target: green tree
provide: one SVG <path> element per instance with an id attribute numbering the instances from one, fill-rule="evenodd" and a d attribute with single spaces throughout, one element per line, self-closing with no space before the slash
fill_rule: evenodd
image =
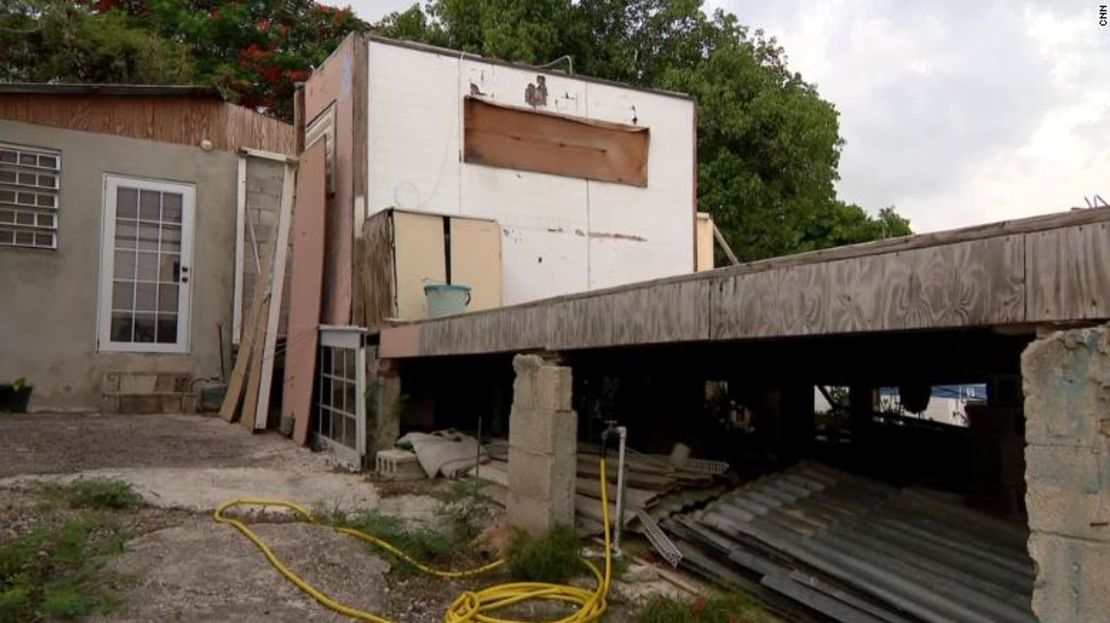
<path id="1" fill-rule="evenodd" d="M 719 10 L 708 17 L 699 0 L 435 0 L 387 17 L 377 26 L 385 36 L 418 40 L 507 60 L 542 63 L 570 54 L 575 72 L 644 86 L 690 93 L 698 101 L 698 209 L 710 212 L 741 260 L 751 260 L 911 233 L 908 222 L 889 207 L 874 218 L 858 206 L 837 200 L 835 189 L 842 146 L 835 107 L 820 97 L 815 88 L 787 66 L 784 52 L 774 39 L 740 25 L 736 16 Z"/>
<path id="2" fill-rule="evenodd" d="M 134 24 L 126 15 L 116 11 L 98 12 L 88 7 L 64 0 L 9 0 L 0 16 L 0 81 L 52 82 L 191 83 L 195 77 L 195 67 L 189 47 Z"/>
<path id="3" fill-rule="evenodd" d="M 386 36 L 435 44 L 506 60 L 543 64 L 569 54 L 575 73 L 692 94 L 698 102 L 698 209 L 710 212 L 739 257 L 748 260 L 911 233 L 909 223 L 890 207 L 872 216 L 859 206 L 838 200 L 835 190 L 841 149 L 837 110 L 798 74 L 789 70 L 783 50 L 775 40 L 741 25 L 736 16 L 719 10 L 710 16 L 702 11 L 702 0 L 432 0 L 386 18 L 375 27 Z M 350 32 L 370 28 L 349 10 L 322 6 L 311 0 L 6 0 L 0 19 L 0 80 L 214 84 L 232 101 L 290 120 L 294 83 L 305 79 Z"/>
<path id="4" fill-rule="evenodd" d="M 0 13 L 0 79 L 9 80 L 126 83 L 195 83 L 217 85 L 229 100 L 291 120 L 294 83 L 304 80 L 351 31 L 369 28 L 348 9 L 336 9 L 308 0 L 7 0 L 4 13 Z"/>

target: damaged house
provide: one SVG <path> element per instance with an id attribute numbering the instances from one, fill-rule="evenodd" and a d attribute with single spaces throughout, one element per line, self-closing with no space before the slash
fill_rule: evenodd
<path id="1" fill-rule="evenodd" d="M 224 349 L 230 345 L 237 203 L 241 194 L 241 159 L 257 160 L 246 151 L 291 155 L 294 148 L 292 126 L 225 102 L 214 88 L 166 86 L 0 84 L 0 288 L 0 379 L 24 378 L 35 387 L 31 406 L 42 409 L 95 409 L 151 412 L 191 410 L 193 380 L 220 377 Z"/>
<path id="2" fill-rule="evenodd" d="M 696 212 L 696 107 L 691 98 L 368 35 L 351 35 L 300 89 L 292 128 L 229 106 L 205 91 L 155 88 L 32 92 L 17 99 L 0 89 L 0 216 L 0 280 L 13 295 L 0 300 L 0 376 L 24 375 L 38 387 L 33 406 L 169 407 L 161 399 L 205 398 L 208 385 L 222 391 L 221 416 L 254 431 L 276 428 L 358 469 L 374 466 L 386 476 L 471 473 L 487 480 L 515 526 L 538 533 L 560 523 L 596 534 L 603 489 L 619 526 L 646 536 L 662 560 L 720 587 L 745 590 L 791 621 L 1095 621 L 1110 610 L 1104 578 L 1110 567 L 1110 448 L 1105 390 L 1110 378 L 1110 208 L 1097 208 L 893 239 L 713 269 L 713 220 Z M 467 432 L 466 460 L 430 470 L 407 450 L 444 428 Z M 616 431 L 627 448 L 607 490 L 596 483 L 600 439 Z M 976 387 L 958 416 L 928 417 L 939 387 Z M 24 100 L 64 103 L 65 115 Z M 147 398 L 121 395 L 146 382 Z"/>

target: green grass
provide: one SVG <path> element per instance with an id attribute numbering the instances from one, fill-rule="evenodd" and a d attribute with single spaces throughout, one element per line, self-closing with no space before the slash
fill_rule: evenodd
<path id="1" fill-rule="evenodd" d="M 59 528 L 47 527 L 36 529 L 0 547 L 0 621 L 19 622 L 46 619 L 76 619 L 98 612 L 109 612 L 117 605 L 104 584 L 108 577 L 102 571 L 105 561 L 123 551 L 125 536 L 117 525 L 94 516 L 70 521 Z"/>
<path id="2" fill-rule="evenodd" d="M 330 525 L 355 529 L 384 540 L 421 563 L 432 566 L 438 565 L 447 561 L 466 548 L 467 543 L 457 538 L 450 532 L 435 530 L 422 524 L 413 523 L 409 525 L 402 519 L 375 511 L 359 511 L 348 513 L 333 511 L 330 515 Z M 385 556 L 397 570 L 403 573 L 411 573 L 417 571 L 410 563 L 370 544 L 371 549 Z"/>
<path id="3" fill-rule="evenodd" d="M 434 512 L 443 529 L 451 534 L 452 538 L 465 542 L 472 540 L 484 529 L 487 521 L 491 516 L 489 509 L 490 500 L 482 491 L 489 483 L 476 478 L 456 480 L 450 488 L 441 498 Z"/>
<path id="4" fill-rule="evenodd" d="M 49 503 L 60 503 L 75 509 L 110 510 L 125 510 L 137 507 L 142 504 L 142 498 L 129 483 L 120 480 L 92 478 L 79 478 L 66 484 L 50 483 L 42 485 L 42 491 Z"/>
<path id="5" fill-rule="evenodd" d="M 660 596 L 651 598 L 641 611 L 636 619 L 637 623 L 777 623 L 781 620 L 768 613 L 757 603 L 746 595 L 735 593 L 730 595 L 710 597 L 701 597 L 691 600 L 682 600 Z"/>
<path id="6" fill-rule="evenodd" d="M 556 526 L 552 531 L 538 538 L 522 531 L 515 532 L 507 552 L 507 566 L 511 576 L 519 581 L 560 582 L 583 573 L 586 569 L 579 555 L 580 543 L 572 528 L 565 526 Z"/>

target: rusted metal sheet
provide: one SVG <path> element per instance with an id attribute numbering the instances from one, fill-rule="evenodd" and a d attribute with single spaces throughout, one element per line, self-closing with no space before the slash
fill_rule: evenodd
<path id="1" fill-rule="evenodd" d="M 464 161 L 483 165 L 536 172 L 644 187 L 648 184 L 648 150 L 650 135 L 649 128 L 595 121 L 495 104 L 468 96 L 464 100 Z"/>
<path id="2" fill-rule="evenodd" d="M 296 179 L 297 190 L 292 231 L 293 261 L 290 297 L 291 301 L 287 337 L 282 406 L 283 414 L 294 417 L 294 441 L 303 445 L 307 440 L 311 411 L 311 400 L 317 355 L 318 330 L 320 318 L 324 270 L 324 229 L 326 189 L 326 141 L 321 140 L 309 147 L 301 156 Z"/>

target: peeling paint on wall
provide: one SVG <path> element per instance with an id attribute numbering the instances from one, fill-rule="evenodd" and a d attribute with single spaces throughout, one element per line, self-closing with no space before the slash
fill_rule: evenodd
<path id="1" fill-rule="evenodd" d="M 647 241 L 646 237 L 635 235 L 618 233 L 600 232 L 591 231 L 588 236 L 592 239 L 609 239 L 624 240 L 640 242 L 645 242 Z"/>
<path id="2" fill-rule="evenodd" d="M 529 83 L 525 90 L 524 98 L 525 102 L 534 108 L 541 107 L 546 107 L 548 91 L 546 84 L 546 78 L 542 75 L 537 75 L 535 83 Z"/>

